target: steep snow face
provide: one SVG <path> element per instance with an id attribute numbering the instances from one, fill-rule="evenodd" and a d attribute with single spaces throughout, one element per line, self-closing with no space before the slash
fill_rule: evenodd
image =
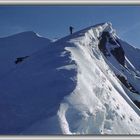
<path id="1" fill-rule="evenodd" d="M 140 50 L 133 47 L 128 44 L 117 37 L 118 36 L 113 33 L 113 35 L 111 29 L 113 31 L 112 26 L 109 31 L 105 30 L 103 32 L 101 36 L 100 37 L 98 47 L 99 45 L 99 48 L 104 55 L 105 57 L 105 59 L 108 64 L 122 84 L 123 87 L 125 91 L 132 100 L 138 104 L 136 104 L 140 109 L 140 86 L 139 88 L 140 80 L 140 74 L 139 67 L 140 63 L 139 62 Z"/>
<path id="2" fill-rule="evenodd" d="M 104 32 L 108 32 L 113 38 L 117 38 L 117 37 L 109 22 L 90 27 L 66 37 L 48 45 L 48 47 L 41 50 L 34 54 L 25 61 L 19 65 L 1 80 L 0 89 L 0 125 L 0 133 L 3 134 L 78 134 L 140 134 L 140 111 L 133 102 L 128 95 L 128 91 L 118 79 L 116 74 L 120 69 L 125 67 L 119 63 L 111 52 L 111 49 L 118 46 L 110 45 L 107 38 L 105 40 L 105 46 L 107 51 L 107 55 L 104 55 L 99 47 L 101 37 Z"/>
<path id="3" fill-rule="evenodd" d="M 41 37 L 40 37 L 35 33 L 31 31 L 26 31 L 28 32 L 23 32 L 15 35 L 3 38 L 0 38 L 0 67 L 1 65 L 0 74 L 0 78 L 4 76 L 2 75 L 7 75 L 10 71 L 16 67 L 15 63 L 17 59 L 17 58 L 29 56 L 39 50 L 48 45 L 51 41 L 48 39 Z"/>
<path id="4" fill-rule="evenodd" d="M 35 53 L 28 58 L 26 60 L 19 64 L 7 74 L 3 76 L 0 80 L 0 109 L 1 114 L 0 115 L 0 134 L 18 134 L 20 133 L 34 123 L 45 118 L 48 118 L 55 115 L 59 108 L 60 103 L 66 95 L 70 94 L 75 88 L 76 84 L 76 75 L 77 71 L 76 69 L 75 62 L 70 59 L 70 52 L 65 51 L 62 41 L 61 44 L 57 44 L 53 43 L 36 53 Z M 40 131 L 45 132 L 42 128 Z M 50 129 L 48 128 L 50 133 Z M 57 129 L 57 133 L 59 132 Z"/>
<path id="5" fill-rule="evenodd" d="M 107 31 L 112 34 L 111 25 L 107 23 L 102 26 L 95 27 L 88 30 L 83 37 L 69 40 L 76 45 L 72 47 L 67 47 L 66 49 L 71 52 L 73 61 L 74 59 L 78 66 L 77 84 L 76 88 L 71 95 L 65 98 L 64 104 L 61 104 L 58 114 L 60 118 L 62 126 L 63 133 L 82 134 L 138 134 L 140 129 L 139 116 L 139 110 L 132 102 L 128 97 L 126 93 L 120 84 L 117 78 L 112 71 L 105 61 L 98 48 L 98 44 L 99 44 L 98 40 L 101 31 Z"/>
<path id="6" fill-rule="evenodd" d="M 133 65 L 135 67 L 133 67 L 136 72 L 136 70 L 140 71 L 140 49 L 134 47 L 130 45 L 124 41 L 120 39 L 119 40 L 119 41 L 122 45 L 125 52 L 126 57 L 128 58 Z M 130 69 L 132 66 L 131 64 L 131 66 Z"/>

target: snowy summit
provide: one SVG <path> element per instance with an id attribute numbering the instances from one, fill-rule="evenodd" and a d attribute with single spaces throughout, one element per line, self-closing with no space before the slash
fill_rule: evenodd
<path id="1" fill-rule="evenodd" d="M 61 39 L 59 39 L 54 42 L 39 36 L 33 32 L 28 32 L 15 35 L 0 39 L 0 64 L 1 66 L 0 75 L 0 134 L 69 134 L 67 135 L 96 134 L 100 135 L 107 134 L 140 134 L 140 62 L 140 49 L 135 48 L 119 38 L 113 28 L 111 23 L 103 23 L 101 24 L 95 25 L 74 33 Z"/>

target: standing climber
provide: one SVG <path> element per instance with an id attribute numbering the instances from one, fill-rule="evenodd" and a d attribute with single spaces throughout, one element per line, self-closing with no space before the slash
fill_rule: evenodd
<path id="1" fill-rule="evenodd" d="M 73 32 L 74 27 L 70 26 L 69 28 L 70 32 L 71 35 Z"/>

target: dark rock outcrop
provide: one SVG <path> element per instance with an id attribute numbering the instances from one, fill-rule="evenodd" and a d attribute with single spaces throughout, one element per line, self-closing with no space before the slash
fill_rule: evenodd
<path id="1" fill-rule="evenodd" d="M 122 47 L 117 47 L 112 50 L 111 51 L 112 54 L 116 59 L 122 66 L 125 66 L 125 55 L 124 51 Z"/>
<path id="2" fill-rule="evenodd" d="M 125 77 L 118 75 L 116 75 L 119 80 L 124 84 L 127 89 L 134 93 L 139 94 L 139 92 L 133 87 L 131 83 L 129 83 Z"/>
<path id="3" fill-rule="evenodd" d="M 26 56 L 24 57 L 20 57 L 16 58 L 15 64 L 21 63 L 22 61 L 28 57 L 30 56 Z"/>
<path id="4" fill-rule="evenodd" d="M 139 102 L 135 100 L 136 101 L 133 101 L 138 108 L 140 109 L 140 102 Z"/>
<path id="5" fill-rule="evenodd" d="M 103 32 L 100 38 L 100 40 L 98 46 L 101 52 L 106 56 L 108 55 L 108 51 L 106 47 L 106 43 L 107 43 L 109 36 L 110 38 L 109 32 Z"/>
<path id="6" fill-rule="evenodd" d="M 117 45 L 116 41 L 112 38 L 110 37 L 109 39 L 109 43 L 113 45 Z"/>
<path id="7" fill-rule="evenodd" d="M 125 53 L 122 47 L 121 46 L 121 45 L 117 39 L 114 39 L 111 35 L 110 37 L 110 33 L 108 32 L 103 32 L 99 40 L 100 40 L 98 46 L 100 50 L 106 57 L 109 56 L 110 56 L 108 49 L 106 47 L 106 43 L 108 42 L 112 45 L 113 45 L 117 46 L 113 49 L 111 51 L 112 54 L 120 64 L 124 66 L 125 64 Z"/>

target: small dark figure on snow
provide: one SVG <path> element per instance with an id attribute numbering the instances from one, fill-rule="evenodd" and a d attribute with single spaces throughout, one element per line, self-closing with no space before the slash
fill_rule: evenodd
<path id="1" fill-rule="evenodd" d="M 26 56 L 24 57 L 20 57 L 16 58 L 15 64 L 17 64 L 21 62 L 28 57 L 30 56 Z"/>
<path id="2" fill-rule="evenodd" d="M 73 32 L 74 27 L 70 26 L 69 28 L 70 32 L 71 35 Z"/>

